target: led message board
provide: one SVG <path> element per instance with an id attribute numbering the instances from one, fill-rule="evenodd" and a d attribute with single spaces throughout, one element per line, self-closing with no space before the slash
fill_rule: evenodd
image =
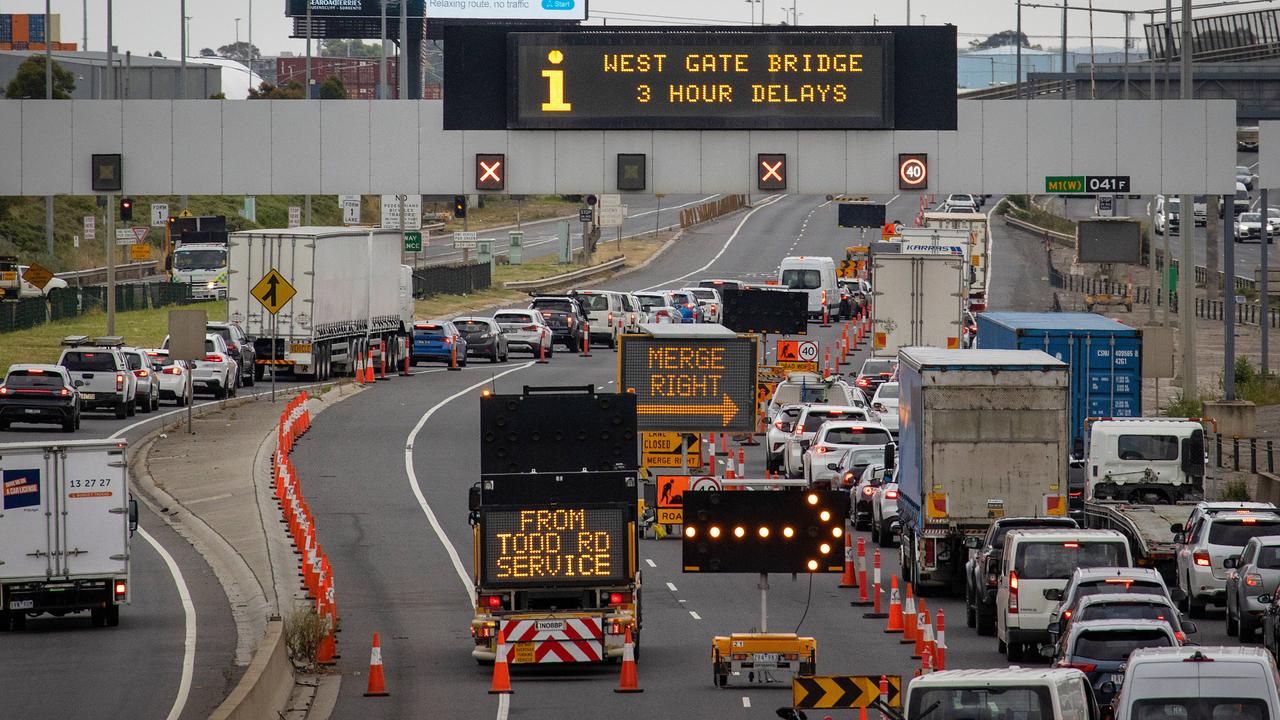
<path id="1" fill-rule="evenodd" d="M 629 555 L 630 542 L 627 505 L 597 506 L 579 505 L 539 508 L 483 508 L 480 522 L 482 583 L 486 587 L 546 586 L 550 580 L 560 584 L 578 582 L 589 584 L 626 583 L 630 580 Z"/>
<path id="2" fill-rule="evenodd" d="M 661 338 L 639 335 L 623 335 L 620 350 L 620 387 L 636 395 L 637 428 L 641 430 L 698 432 L 707 431 L 753 431 L 756 417 L 756 343 L 751 337 L 732 337 L 705 339 Z"/>
<path id="3" fill-rule="evenodd" d="M 512 33 L 508 35 L 508 128 L 517 129 L 882 129 L 893 128 L 893 33 L 885 32 L 766 33 L 665 31 L 612 33 Z"/>

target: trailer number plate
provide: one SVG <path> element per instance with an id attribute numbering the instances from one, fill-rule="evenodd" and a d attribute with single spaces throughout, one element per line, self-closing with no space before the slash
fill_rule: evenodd
<path id="1" fill-rule="evenodd" d="M 290 344 L 290 353 L 299 354 L 310 354 L 312 350 L 312 345 L 309 343 L 297 343 L 293 344 Z"/>
<path id="2" fill-rule="evenodd" d="M 34 600 L 14 600 L 9 602 L 9 609 L 12 610 L 34 609 Z"/>
<path id="3" fill-rule="evenodd" d="M 95 393 L 89 393 L 81 392 L 80 395 L 81 399 L 86 400 L 91 400 L 95 399 Z"/>

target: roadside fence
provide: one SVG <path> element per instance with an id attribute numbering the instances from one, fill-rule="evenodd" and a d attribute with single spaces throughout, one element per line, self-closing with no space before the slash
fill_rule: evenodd
<path id="1" fill-rule="evenodd" d="M 719 199 L 681 210 L 680 215 L 680 224 L 683 229 L 729 213 L 748 206 L 747 195 L 728 195 Z"/>
<path id="2" fill-rule="evenodd" d="M 413 295 L 416 300 L 439 294 L 469 294 L 491 287 L 492 281 L 492 272 L 490 262 L 473 262 L 436 265 L 413 269 Z"/>
<path id="3" fill-rule="evenodd" d="M 16 300 L 0 301 L 0 333 L 30 328 L 53 321 L 71 318 L 94 312 L 105 311 L 107 292 L 106 286 L 84 286 L 52 289 L 45 297 L 20 298 Z M 183 305 L 192 302 L 192 286 L 186 283 L 158 282 L 121 284 L 116 286 L 116 307 L 118 311 L 140 310 L 173 305 Z"/>
<path id="4" fill-rule="evenodd" d="M 1269 438 L 1242 438 L 1238 437 L 1224 438 L 1220 433 L 1214 436 L 1213 461 L 1216 468 L 1229 468 L 1236 472 L 1246 471 L 1256 474 L 1260 472 L 1275 473 L 1276 463 L 1276 440 Z"/>

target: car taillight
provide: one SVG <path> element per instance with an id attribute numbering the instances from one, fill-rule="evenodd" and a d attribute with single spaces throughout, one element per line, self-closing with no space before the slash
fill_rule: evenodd
<path id="1" fill-rule="evenodd" d="M 119 391 L 124 389 L 125 383 L 125 378 L 123 374 L 119 373 L 116 376 L 116 389 Z"/>
<path id="2" fill-rule="evenodd" d="M 873 495 L 876 489 L 875 487 L 869 485 L 863 488 L 863 494 L 869 497 Z M 852 473 L 848 473 L 847 477 L 852 477 Z"/>
<path id="3" fill-rule="evenodd" d="M 776 429 L 785 431 L 786 429 L 784 421 L 777 421 L 773 424 Z"/>
<path id="4" fill-rule="evenodd" d="M 1017 575 L 1015 571 L 1011 571 L 1009 578 L 1008 612 L 1014 614 L 1018 613 L 1019 604 L 1018 601 L 1018 590 L 1019 583 Z"/>
<path id="5" fill-rule="evenodd" d="M 115 580 L 113 589 L 116 600 L 124 598 L 127 594 L 127 581 L 123 580 Z"/>
<path id="6" fill-rule="evenodd" d="M 925 566 L 931 568 L 936 565 L 937 544 L 935 539 L 929 538 L 923 539 L 924 561 Z"/>
<path id="7" fill-rule="evenodd" d="M 1175 631 L 1175 637 L 1179 643 L 1186 643 L 1186 636 L 1183 631 L 1177 630 L 1179 631 Z"/>
<path id="8" fill-rule="evenodd" d="M 237 344 L 232 343 L 228 343 L 228 351 L 231 352 L 235 352 L 238 348 Z"/>
<path id="9" fill-rule="evenodd" d="M 69 388 L 64 387 L 59 390 L 59 395 L 65 397 L 71 395 L 71 392 Z"/>
<path id="10" fill-rule="evenodd" d="M 896 500 L 899 495 L 898 491 L 890 489 L 884 492 L 884 498 L 887 499 Z"/>
<path id="11" fill-rule="evenodd" d="M 0 385 L 0 396 L 9 395 L 12 391 L 8 388 L 6 386 Z"/>
<path id="12" fill-rule="evenodd" d="M 182 371 L 179 367 L 175 366 L 170 366 L 161 371 L 165 374 L 174 375 L 180 375 Z"/>
<path id="13" fill-rule="evenodd" d="M 567 317 L 567 321 L 568 325 L 572 326 L 574 323 L 575 318 L 571 315 Z"/>
<path id="14" fill-rule="evenodd" d="M 612 326 L 613 320 L 613 316 L 612 312 L 608 312 L 607 315 L 607 323 Z"/>
<path id="15" fill-rule="evenodd" d="M 986 585 L 989 587 L 996 587 L 998 584 L 998 575 L 994 574 L 986 574 Z"/>
<path id="16" fill-rule="evenodd" d="M 139 369 L 134 371 L 135 376 L 141 378 L 145 378 L 149 376 L 148 370 L 143 369 Z"/>
<path id="17" fill-rule="evenodd" d="M 1245 577 L 1245 584 L 1250 587 L 1262 587 L 1262 579 L 1260 575 L 1254 574 L 1247 574 Z"/>
<path id="18" fill-rule="evenodd" d="M 867 377 L 859 377 L 856 381 L 856 385 L 861 388 L 866 388 L 871 386 L 871 380 Z"/>
<path id="19" fill-rule="evenodd" d="M 798 424 L 797 424 L 793 432 L 793 435 L 798 438 L 804 434 L 803 426 Z"/>
<path id="20" fill-rule="evenodd" d="M 1068 619 L 1072 616 L 1073 612 L 1072 610 L 1065 610 L 1063 613 L 1063 617 L 1064 619 Z"/>
<path id="21" fill-rule="evenodd" d="M 823 446 L 819 446 L 814 449 L 814 453 L 819 455 L 824 454 L 831 451 L 831 448 Z"/>
<path id="22" fill-rule="evenodd" d="M 1066 663 L 1062 667 L 1077 669 L 1085 673 L 1094 672 L 1097 668 L 1096 664 L 1090 663 Z"/>
<path id="23" fill-rule="evenodd" d="M 221 355 L 216 354 L 210 354 L 205 356 L 204 361 L 208 362 L 212 362 L 221 363 L 223 360 Z"/>
<path id="24" fill-rule="evenodd" d="M 845 487 L 852 485 L 854 474 L 853 472 L 846 472 L 842 481 L 842 483 Z"/>
<path id="25" fill-rule="evenodd" d="M 1211 566 L 1211 561 L 1209 553 L 1202 551 L 1198 551 L 1193 554 L 1193 560 L 1195 565 L 1205 567 Z"/>

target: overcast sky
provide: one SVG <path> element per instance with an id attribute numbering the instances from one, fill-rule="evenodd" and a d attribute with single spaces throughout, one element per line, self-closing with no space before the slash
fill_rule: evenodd
<path id="1" fill-rule="evenodd" d="M 972 38 L 1015 27 L 1015 0 L 863 0 L 794 0 L 801 24 L 870 25 L 874 17 L 882 24 L 905 24 L 909 4 L 912 23 L 945 24 L 957 25 L 962 45 Z M 192 17 L 189 47 L 194 56 L 202 47 L 216 47 L 235 41 L 236 18 L 240 16 L 240 38 L 247 41 L 249 8 L 253 4 L 253 42 L 268 56 L 284 51 L 303 52 L 305 42 L 289 38 L 291 24 L 283 15 L 284 0 L 187 0 L 187 14 Z M 746 23 L 760 15 L 760 1 L 743 0 L 589 0 L 594 23 L 607 16 L 610 25 L 651 17 L 670 16 L 670 22 Z M 179 0 L 114 0 L 114 38 L 117 48 L 141 54 L 159 50 L 166 56 L 177 56 L 179 43 Z M 1051 9 L 1024 8 L 1024 30 L 1036 44 L 1056 45 L 1061 32 L 1061 12 Z M 84 0 L 52 0 L 52 11 L 62 16 L 62 41 L 81 43 Z M 1093 32 L 1097 46 L 1121 47 L 1124 29 L 1121 15 L 1093 13 Z M 89 50 L 105 49 L 105 0 L 89 0 Z M 1071 47 L 1088 47 L 1089 12 L 1071 12 L 1069 31 Z M 0 13 L 44 12 L 44 0 L 0 0 Z M 1098 0 L 1095 6 L 1139 11 L 1162 5 L 1157 0 Z M 763 0 L 765 20 L 771 23 L 781 20 L 792 4 L 783 0 Z M 1132 27 L 1134 38 L 1141 36 L 1144 17 L 1135 17 Z M 1071 0 L 1072 5 L 1087 6 L 1090 0 Z M 1250 8 L 1266 7 L 1255 2 Z"/>

